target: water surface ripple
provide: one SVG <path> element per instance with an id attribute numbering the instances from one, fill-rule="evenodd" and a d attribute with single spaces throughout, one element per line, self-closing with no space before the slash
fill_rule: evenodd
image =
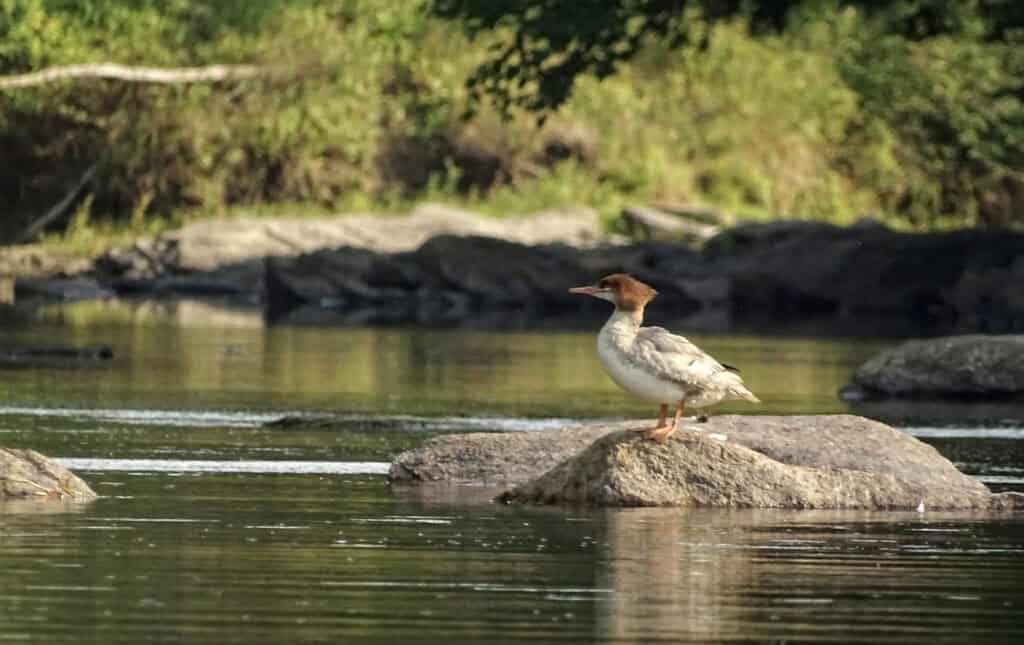
<path id="1" fill-rule="evenodd" d="M 0 572 L 0 613 L 5 641 L 23 643 L 140 642 L 237 643 L 367 642 L 713 642 L 717 641 L 929 643 L 952 633 L 960 643 L 1008 643 L 1023 640 L 1024 554 L 1019 519 L 981 514 L 729 511 L 650 509 L 603 511 L 512 507 L 487 503 L 490 491 L 461 491 L 451 488 L 392 488 L 379 476 L 350 475 L 91 472 L 91 478 L 103 499 L 56 515 L 0 510 L 0 539 L 5 565 Z"/>
<path id="2" fill-rule="evenodd" d="M 582 419 L 650 416 L 650 406 L 626 396 L 603 375 L 594 353 L 594 331 L 495 331 L 267 326 L 260 311 L 193 301 L 151 303 L 114 301 L 65 305 L 21 313 L 0 322 L 3 345 L 111 345 L 115 359 L 102 365 L 28 365 L 2 371 L 0 446 L 38 449 L 79 472 L 102 496 L 94 504 L 0 503 L 0 643 L 34 644 L 125 643 L 547 643 L 729 642 L 1024 643 L 1024 514 L 803 512 L 655 509 L 589 510 L 506 506 L 491 502 L 496 488 L 391 485 L 382 474 L 393 456 L 443 432 L 539 430 Z M 692 338 L 722 360 L 739 366 L 764 405 L 724 405 L 714 413 L 818 414 L 850 411 L 835 395 L 855 367 L 894 340 L 696 334 Z M 885 418 L 918 420 L 903 430 L 931 444 L 964 470 L 997 489 L 1024 490 L 1024 414 L 1012 407 L 923 406 L 908 411 L 897 406 Z M 333 424 L 272 424 L 282 416 L 335 416 Z"/>

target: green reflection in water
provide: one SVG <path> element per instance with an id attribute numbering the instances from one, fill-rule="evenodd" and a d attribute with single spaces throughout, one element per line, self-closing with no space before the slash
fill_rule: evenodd
<path id="1" fill-rule="evenodd" d="M 28 323 L 7 326 L 0 335 L 0 343 L 110 344 L 117 356 L 110 366 L 6 370 L 2 393 L 8 405 L 115 407 L 183 409 L 313 410 L 380 414 L 554 416 L 563 417 L 652 416 L 655 410 L 620 391 L 601 370 L 595 352 L 596 327 L 592 332 L 496 332 L 387 328 L 265 327 L 258 311 L 223 309 L 194 301 L 161 304 L 87 303 L 45 309 Z M 846 411 L 835 395 L 855 367 L 884 343 L 833 339 L 810 339 L 691 335 L 694 341 L 723 361 L 739 366 L 752 390 L 765 402 L 760 406 L 732 402 L 712 409 L 723 412 L 776 413 L 822 413 Z"/>

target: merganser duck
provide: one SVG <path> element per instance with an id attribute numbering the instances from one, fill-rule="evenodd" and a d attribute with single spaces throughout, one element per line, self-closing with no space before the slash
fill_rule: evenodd
<path id="1" fill-rule="evenodd" d="M 644 308 L 658 293 L 653 288 L 627 274 L 620 273 L 606 276 L 595 285 L 571 288 L 570 293 L 590 295 L 614 303 L 615 310 L 599 332 L 597 344 L 598 355 L 603 368 L 618 385 L 635 396 L 661 404 L 656 427 L 647 431 L 647 437 L 662 444 L 678 428 L 685 406 L 701 407 L 732 399 L 760 403 L 759 399 L 745 386 L 736 368 L 720 363 L 684 337 L 673 334 L 661 327 L 642 327 Z M 676 404 L 675 421 L 669 426 L 666 421 L 669 404 Z"/>

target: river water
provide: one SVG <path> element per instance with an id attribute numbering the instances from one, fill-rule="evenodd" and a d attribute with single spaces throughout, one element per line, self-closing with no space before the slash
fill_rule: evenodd
<path id="1" fill-rule="evenodd" d="M 1024 642 L 1024 514 L 804 512 L 645 509 L 600 511 L 502 506 L 488 502 L 495 491 L 482 488 L 423 488 L 391 486 L 384 475 L 390 456 L 439 433 L 495 429 L 527 431 L 559 426 L 573 419 L 650 416 L 653 411 L 618 391 L 599 370 L 592 330 L 487 331 L 266 326 L 258 312 L 187 301 L 161 304 L 85 303 L 3 315 L 0 344 L 109 344 L 116 355 L 111 364 L 45 364 L 0 370 L 0 446 L 34 448 L 63 460 L 98 490 L 101 500 L 82 506 L 0 504 L 0 643 L 620 642 Z M 858 363 L 895 340 L 811 338 L 780 335 L 691 336 L 723 361 L 738 365 L 765 405 L 721 405 L 723 412 L 832 413 L 850 411 L 834 395 Z M 941 408 L 932 413 L 885 412 L 911 421 L 904 427 L 998 490 L 1024 490 L 1024 416 L 1011 407 L 980 415 Z M 284 415 L 325 413 L 344 416 L 331 430 L 264 425 Z"/>

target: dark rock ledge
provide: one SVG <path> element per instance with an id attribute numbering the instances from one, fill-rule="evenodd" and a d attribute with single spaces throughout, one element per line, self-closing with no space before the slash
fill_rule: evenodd
<path id="1" fill-rule="evenodd" d="M 652 221 L 650 209 L 628 208 L 623 217 L 634 224 L 643 218 L 646 242 L 630 244 L 603 231 L 598 214 L 585 208 L 498 219 L 425 204 L 408 216 L 350 215 L 320 218 L 241 218 L 205 220 L 90 260 L 62 257 L 45 248 L 0 248 L 0 303 L 112 297 L 221 297 L 265 304 L 271 321 L 306 322 L 461 324 L 496 312 L 500 320 L 514 312 L 532 322 L 584 311 L 598 304 L 568 295 L 566 288 L 611 272 L 626 271 L 655 286 L 662 294 L 651 314 L 675 317 L 712 314 L 718 326 L 726 315 L 738 324 L 787 321 L 787 330 L 814 317 L 818 334 L 824 318 L 832 331 L 890 334 L 907 330 L 1013 332 L 1024 330 L 1024 234 L 994 230 L 963 230 L 929 234 L 896 232 L 869 221 L 844 228 L 802 219 L 740 224 L 705 239 L 728 219 L 685 207 L 688 225 L 662 212 Z M 675 222 L 664 237 L 651 229 Z M 677 241 L 682 238 L 706 240 L 687 247 Z"/>
<path id="2" fill-rule="evenodd" d="M 0 502 L 8 500 L 58 500 L 83 502 L 96 499 L 97 495 L 85 482 L 68 470 L 51 459 L 37 452 L 29 450 L 0 448 Z"/>
<path id="3" fill-rule="evenodd" d="M 850 415 L 792 416 L 727 416 L 713 417 L 707 424 L 689 423 L 663 446 L 644 439 L 639 432 L 652 422 L 601 424 L 535 433 L 478 433 L 438 437 L 420 448 L 400 455 L 392 466 L 391 478 L 398 481 L 503 482 L 516 485 L 499 498 L 507 502 L 604 506 L 701 506 L 804 509 L 917 509 L 923 503 L 925 510 L 1006 510 L 1024 507 L 1024 494 L 992 494 L 983 484 L 964 474 L 930 446 L 881 423 Z"/>

